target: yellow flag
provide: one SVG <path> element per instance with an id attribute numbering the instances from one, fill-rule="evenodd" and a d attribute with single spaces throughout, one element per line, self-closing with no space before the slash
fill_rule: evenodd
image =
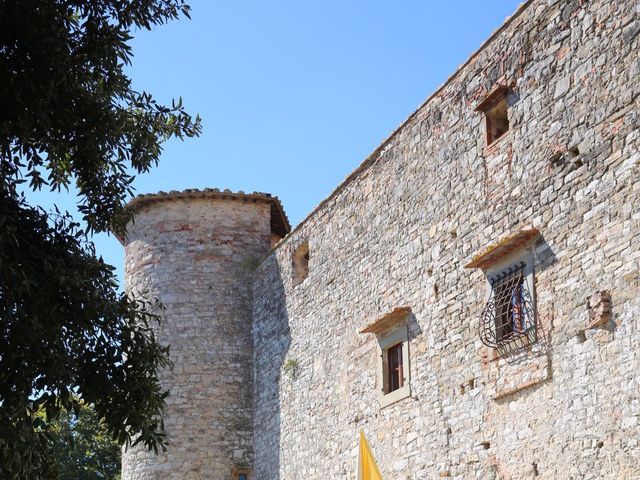
<path id="1" fill-rule="evenodd" d="M 373 457 L 371 450 L 366 439 L 363 431 L 361 429 L 360 434 L 360 439 L 357 472 L 357 480 L 382 480 L 382 477 Z"/>

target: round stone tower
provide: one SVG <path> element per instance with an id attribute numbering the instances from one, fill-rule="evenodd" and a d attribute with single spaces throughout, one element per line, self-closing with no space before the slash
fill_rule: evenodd
<path id="1" fill-rule="evenodd" d="M 125 248 L 125 274 L 128 291 L 159 299 L 167 309 L 162 312 L 163 321 L 156 331 L 159 342 L 169 345 L 174 368 L 162 373 L 162 382 L 170 391 L 165 412 L 165 428 L 171 443 L 168 452 L 157 456 L 137 447 L 123 453 L 123 480 L 166 479 L 194 480 L 199 479 L 227 480 L 232 478 L 233 472 L 248 472 L 252 467 L 252 390 L 251 279 L 255 263 L 270 250 L 273 241 L 289 232 L 289 225 L 278 199 L 265 194 L 247 194 L 207 189 L 139 196 L 128 205 L 134 212 L 134 221 L 129 223 L 123 241 Z"/>

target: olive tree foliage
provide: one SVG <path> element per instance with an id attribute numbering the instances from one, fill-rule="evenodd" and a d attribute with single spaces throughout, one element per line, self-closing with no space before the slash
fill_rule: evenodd
<path id="1" fill-rule="evenodd" d="M 91 404 L 110 436 L 123 446 L 139 443 L 155 451 L 168 445 L 161 420 L 166 394 L 158 380 L 159 371 L 169 365 L 168 348 L 158 343 L 151 327 L 158 319 L 158 306 L 153 302 L 120 294 L 113 268 L 97 257 L 90 239 L 91 234 L 120 228 L 128 218 L 124 204 L 131 194 L 134 177 L 157 164 L 164 140 L 199 135 L 200 117 L 192 118 L 178 101 L 169 106 L 159 105 L 149 93 L 135 91 L 124 70 L 133 57 L 129 43 L 136 29 L 150 29 L 190 13 L 183 0 L 0 0 L 0 253 L 0 478 L 56 478 L 52 460 L 51 426 L 62 410 L 78 413 L 81 403 Z M 66 213 L 48 212 L 29 202 L 29 192 L 44 188 L 59 192 L 71 188 L 78 192 L 78 210 L 85 223 L 81 226 Z"/>
<path id="2" fill-rule="evenodd" d="M 117 443 L 110 438 L 92 407 L 83 404 L 77 415 L 63 410 L 60 415 L 51 425 L 51 432 L 53 439 L 53 467 L 60 480 L 120 480 L 120 463 L 121 451 Z"/>

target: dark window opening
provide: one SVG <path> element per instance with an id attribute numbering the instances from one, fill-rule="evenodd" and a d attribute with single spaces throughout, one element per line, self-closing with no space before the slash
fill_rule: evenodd
<path id="1" fill-rule="evenodd" d="M 487 144 L 489 145 L 500 138 L 507 133 L 509 129 L 507 96 L 506 95 L 501 97 L 498 101 L 485 111 L 486 118 L 487 140 Z"/>
<path id="2" fill-rule="evenodd" d="M 293 279 L 293 286 L 299 285 L 309 275 L 309 262 L 310 256 L 308 240 L 302 244 L 294 251 L 292 259 Z"/>
<path id="3" fill-rule="evenodd" d="M 476 107 L 476 111 L 484 112 L 486 123 L 486 140 L 488 146 L 502 137 L 508 132 L 510 127 L 508 117 L 508 98 L 509 89 L 505 86 L 499 86 L 494 88 L 480 104 Z"/>
<path id="4" fill-rule="evenodd" d="M 400 343 L 391 347 L 387 351 L 387 361 L 388 383 L 388 391 L 385 393 L 390 393 L 403 387 L 404 385 L 403 360 L 402 343 Z"/>

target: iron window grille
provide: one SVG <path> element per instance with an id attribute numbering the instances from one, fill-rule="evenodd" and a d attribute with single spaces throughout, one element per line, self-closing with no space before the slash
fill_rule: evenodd
<path id="1" fill-rule="evenodd" d="M 492 294 L 481 314 L 480 329 L 480 338 L 483 344 L 489 347 L 499 349 L 508 346 L 515 348 L 527 346 L 535 332 L 535 325 L 532 299 L 525 273 L 526 264 L 522 262 L 512 266 L 496 275 L 489 278 L 492 290 Z"/>

